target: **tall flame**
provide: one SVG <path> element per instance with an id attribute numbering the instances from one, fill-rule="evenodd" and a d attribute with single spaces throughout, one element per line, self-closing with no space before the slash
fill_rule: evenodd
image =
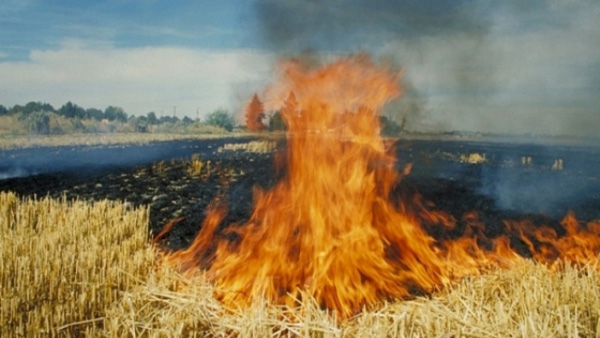
<path id="1" fill-rule="evenodd" d="M 290 61 L 282 65 L 280 79 L 264 93 L 266 111 L 279 110 L 288 128 L 285 178 L 268 191 L 255 191 L 255 207 L 248 222 L 242 225 L 231 225 L 227 228 L 230 236 L 221 236 L 215 231 L 225 215 L 224 208 L 216 207 L 211 210 L 193 244 L 186 250 L 170 253 L 166 258 L 187 273 L 204 273 L 214 282 L 218 298 L 227 304 L 246 305 L 259 296 L 274 302 L 292 306 L 308 292 L 320 305 L 345 317 L 382 300 L 402 298 L 417 290 L 432 291 L 462 276 L 478 273 L 487 267 L 508 266 L 520 258 L 511 247 L 507 236 L 488 240 L 481 230 L 483 226 L 475 213 L 465 215 L 466 235 L 456 240 L 438 241 L 420 226 L 424 218 L 444 228 L 452 228 L 455 221 L 451 216 L 413 207 L 403 201 L 392 203 L 390 193 L 401 177 L 394 167 L 395 159 L 379 135 L 379 112 L 387 102 L 400 96 L 399 74 L 374 63 L 367 55 L 358 55 L 334 62 L 320 68 L 309 67 L 300 62 Z M 559 244 L 554 233 L 521 233 L 523 238 L 535 237 L 542 241 L 568 246 L 573 243 Z M 529 242 L 531 251 L 547 262 L 551 255 L 539 251 L 534 242 Z M 583 236 L 577 225 L 566 225 L 574 235 Z M 491 243 L 491 250 L 482 250 L 478 244 L 484 240 Z M 513 224 L 515 230 L 524 228 Z"/>

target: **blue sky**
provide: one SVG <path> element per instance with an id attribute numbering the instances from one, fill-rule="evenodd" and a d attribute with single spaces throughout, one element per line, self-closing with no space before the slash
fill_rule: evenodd
<path id="1" fill-rule="evenodd" d="M 245 34 L 254 27 L 251 2 L 242 0 L 222 1 L 180 1 L 176 2 L 164 1 L 76 1 L 4 0 L 0 7 L 0 28 L 3 33 L 0 37 L 0 43 L 6 59 L 26 59 L 32 49 L 59 48 L 65 39 L 77 39 L 85 41 L 110 43 L 117 47 L 137 47 L 163 45 L 192 47 L 197 48 L 232 48 L 253 47 L 252 34 Z"/>
<path id="2" fill-rule="evenodd" d="M 154 111 L 160 114 L 203 115 L 221 106 L 237 114 L 248 98 L 268 82 L 277 59 L 308 51 L 318 54 L 341 54 L 364 50 L 393 60 L 405 71 L 404 82 L 410 90 L 405 100 L 389 108 L 408 116 L 412 128 L 424 130 L 463 130 L 517 133 L 578 134 L 595 135 L 600 123 L 600 2 L 593 0 L 509 0 L 503 1 L 481 0 L 400 0 L 283 0 L 175 1 L 146 0 L 78 1 L 2 0 L 0 6 L 0 104 L 9 106 L 37 100 L 59 106 L 70 100 L 84 107 L 104 108 L 109 105 L 117 105 L 136 115 Z"/>

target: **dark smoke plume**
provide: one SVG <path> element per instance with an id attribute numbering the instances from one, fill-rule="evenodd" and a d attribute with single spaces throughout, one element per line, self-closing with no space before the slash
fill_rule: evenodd
<path id="1" fill-rule="evenodd" d="M 401 1 L 379 0 L 331 0 L 327 1 L 311 0 L 296 0 L 286 1 L 264 0 L 256 3 L 263 35 L 268 46 L 279 52 L 290 52 L 295 53 L 307 50 L 321 51 L 326 50 L 343 50 L 372 47 L 396 39 L 412 39 L 443 34 L 465 33 L 470 34 L 485 34 L 489 24 L 483 15 L 478 15 L 468 8 L 471 0 L 445 1 L 423 1 L 417 0 Z"/>
<path id="2" fill-rule="evenodd" d="M 411 124 L 418 125 L 426 114 L 435 122 L 430 124 L 445 129 L 517 134 L 592 135 L 598 132 L 591 125 L 600 125 L 600 97 L 594 93 L 600 92 L 600 2 L 593 0 L 534 0 L 530 1 L 514 0 L 503 1 L 483 0 L 395 0 L 257 0 L 255 4 L 262 40 L 265 47 L 282 56 L 294 56 L 301 53 L 329 54 L 368 51 L 377 57 L 384 56 L 405 69 L 404 81 L 408 85 L 415 109 L 411 110 Z"/>
<path id="3" fill-rule="evenodd" d="M 344 0 L 323 1 L 311 0 L 299 0 L 285 1 L 263 0 L 256 4 L 263 39 L 267 47 L 282 55 L 295 55 L 299 53 L 312 52 L 316 53 L 355 52 L 359 50 L 380 50 L 385 57 L 400 66 L 404 66 L 413 62 L 419 62 L 419 55 L 428 52 L 422 48 L 422 40 L 433 37 L 446 36 L 450 37 L 461 36 L 470 43 L 457 59 L 456 65 L 454 65 L 456 82 L 460 85 L 468 85 L 478 80 L 472 76 L 472 72 L 486 73 L 485 69 L 469 70 L 480 63 L 478 50 L 481 50 L 490 26 L 489 18 L 474 8 L 472 0 L 448 1 L 434 1 Z M 419 124 L 425 111 L 426 95 L 422 94 L 408 76 L 403 79 L 406 90 L 404 100 L 386 109 L 386 115 L 398 123 L 406 123 L 407 129 Z M 403 46 L 396 46 L 398 41 L 402 41 Z"/>

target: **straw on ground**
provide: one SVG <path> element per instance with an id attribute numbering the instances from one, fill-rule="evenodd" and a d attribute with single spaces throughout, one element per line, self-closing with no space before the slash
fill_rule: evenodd
<path id="1" fill-rule="evenodd" d="M 148 240 L 148 212 L 146 208 L 132 209 L 123 203 L 104 201 L 92 203 L 48 199 L 20 199 L 12 193 L 0 193 L 0 336 L 86 336 L 131 337 L 222 336 L 253 337 L 277 336 L 344 337 L 385 336 L 428 337 L 596 337 L 600 336 L 600 274 L 595 266 L 576 267 L 566 266 L 557 273 L 524 258 L 513 270 L 498 270 L 482 276 L 465 279 L 451 288 L 430 296 L 384 304 L 376 308 L 368 309 L 348 320 L 338 321 L 307 297 L 299 308 L 289 309 L 258 301 L 249 309 L 227 310 L 214 298 L 212 285 L 205 278 L 185 279 L 174 270 L 161 264 L 159 252 L 152 248 Z"/>

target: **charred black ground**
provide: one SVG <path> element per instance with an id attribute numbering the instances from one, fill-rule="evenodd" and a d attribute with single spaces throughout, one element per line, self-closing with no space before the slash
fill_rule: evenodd
<path id="1" fill-rule="evenodd" d="M 133 206 L 150 205 L 150 232 L 156 235 L 171 219 L 184 217 L 164 239 L 163 244 L 171 248 L 184 248 L 191 242 L 198 230 L 210 202 L 217 197 L 226 202 L 229 210 L 224 224 L 243 223 L 248 219 L 252 208 L 252 187 L 257 186 L 267 189 L 285 174 L 274 169 L 274 153 L 253 153 L 242 151 L 217 151 L 226 143 L 245 143 L 252 139 L 239 139 L 178 141 L 155 145 L 151 156 L 142 153 L 152 148 L 145 146 L 120 147 L 117 156 L 107 148 L 89 147 L 54 149 L 55 154 L 67 154 L 70 163 L 53 164 L 48 149 L 23 150 L 0 153 L 5 160 L 3 170 L 15 172 L 20 168 L 8 166 L 6 160 L 46 154 L 46 162 L 30 158 L 29 163 L 41 163 L 27 168 L 31 172 L 48 172 L 0 180 L 0 191 L 14 191 L 22 196 L 50 196 L 58 198 L 64 195 L 69 199 L 98 200 L 102 199 L 123 200 Z M 401 181 L 393 192 L 392 198 L 413 198 L 419 194 L 427 206 L 451 214 L 457 221 L 457 227 L 452 231 L 441 232 L 435 225 L 424 224 L 435 237 L 459 236 L 463 229 L 462 218 L 466 212 L 477 210 L 480 218 L 486 225 L 486 236 L 495 237 L 503 231 L 502 220 L 529 217 L 544 224 L 558 227 L 561 218 L 571 209 L 583 223 L 600 217 L 600 149 L 582 147 L 518 145 L 504 143 L 421 141 L 397 141 L 395 147 L 399 158 L 397 166 L 400 171 L 408 162 L 413 164 L 412 173 Z M 189 173 L 190 159 L 195 153 L 204 162 L 203 171 L 197 175 Z M 120 160 L 112 163 L 108 160 L 108 154 Z M 156 152 L 156 148 L 177 150 Z M 99 161 L 104 165 L 94 165 Z"/>

